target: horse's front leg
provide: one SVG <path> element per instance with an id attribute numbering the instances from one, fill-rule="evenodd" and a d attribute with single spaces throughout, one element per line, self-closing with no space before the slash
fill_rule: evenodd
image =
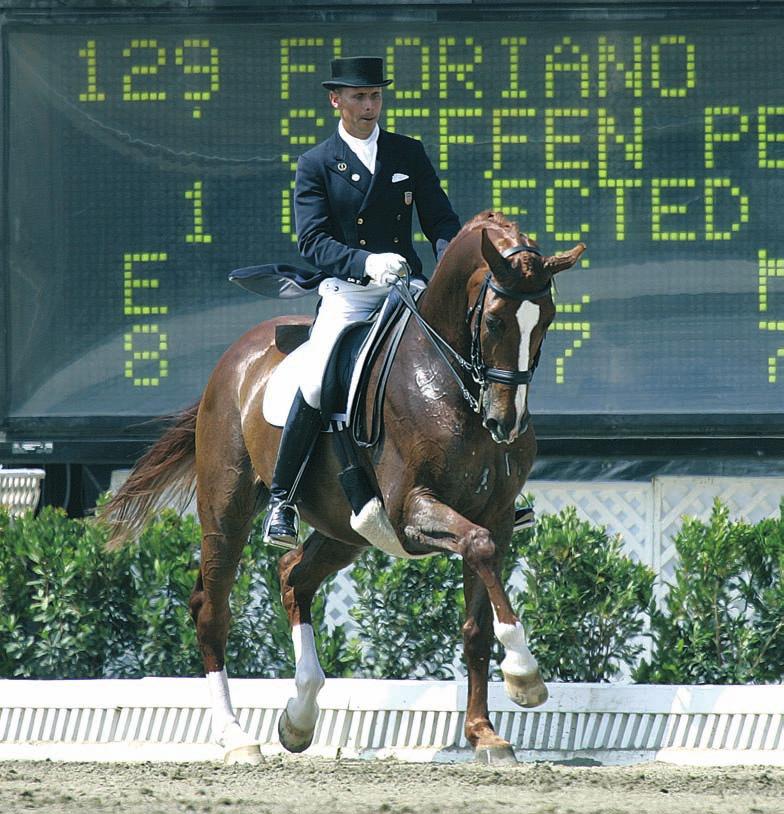
<path id="1" fill-rule="evenodd" d="M 488 688 L 489 666 L 493 633 L 493 618 L 487 592 L 476 573 L 464 561 L 463 566 L 463 579 L 466 608 L 466 618 L 462 630 L 467 673 L 468 693 L 465 724 L 465 736 L 475 749 L 477 759 L 484 759 L 493 763 L 516 762 L 511 744 L 496 734 L 489 717 L 488 704 Z"/>
<path id="2" fill-rule="evenodd" d="M 524 628 L 512 608 L 500 579 L 500 553 L 488 529 L 471 522 L 427 492 L 417 492 L 408 499 L 405 513 L 406 521 L 404 533 L 407 540 L 415 545 L 455 552 L 461 555 L 465 563 L 480 579 L 489 600 L 493 616 L 493 631 L 507 652 L 501 666 L 507 692 L 514 701 L 524 707 L 538 706 L 547 699 L 547 692 L 536 661 L 528 647 Z M 481 614 L 482 592 L 476 591 L 477 598 L 467 597 L 468 613 L 466 635 L 469 640 L 467 654 L 475 648 L 477 664 L 488 658 L 489 645 L 482 645 L 482 625 L 489 626 L 489 621 Z M 486 681 L 487 668 L 485 664 L 483 670 Z M 486 695 L 484 705 L 486 716 Z"/>
<path id="3" fill-rule="evenodd" d="M 311 614 L 311 602 L 318 588 L 326 577 L 351 563 L 362 549 L 336 541 L 314 531 L 303 545 L 286 554 L 279 563 L 279 569 L 282 601 L 290 622 L 295 653 L 295 683 L 297 695 L 289 700 L 279 720 L 278 731 L 281 744 L 290 752 L 302 752 L 311 745 L 319 713 L 317 697 L 325 681 L 325 675 L 318 659 Z"/>

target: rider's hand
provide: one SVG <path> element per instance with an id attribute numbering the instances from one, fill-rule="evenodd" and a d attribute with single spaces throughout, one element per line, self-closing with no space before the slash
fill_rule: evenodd
<path id="1" fill-rule="evenodd" d="M 382 285 L 390 284 L 397 278 L 405 278 L 408 269 L 408 265 L 405 258 L 395 253 L 381 253 L 377 254 L 370 254 L 367 258 L 365 264 L 365 274 L 375 282 Z"/>

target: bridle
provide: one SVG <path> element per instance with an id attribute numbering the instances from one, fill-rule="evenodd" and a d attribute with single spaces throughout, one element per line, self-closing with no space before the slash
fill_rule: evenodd
<path id="1" fill-rule="evenodd" d="M 523 370 L 512 370 L 487 366 L 484 362 L 481 340 L 481 326 L 488 289 L 503 298 L 519 302 L 534 301 L 548 295 L 551 290 L 551 282 L 541 289 L 528 293 L 518 293 L 499 285 L 492 280 L 492 275 L 489 271 L 483 282 L 476 300 L 467 312 L 466 323 L 470 329 L 472 321 L 470 359 L 466 359 L 459 353 L 430 326 L 419 313 L 415 302 L 404 282 L 395 285 L 403 302 L 410 310 L 424 332 L 454 375 L 463 396 L 474 412 L 480 413 L 484 393 L 490 384 L 495 383 L 510 386 L 526 385 L 530 383 L 539 362 L 541 347 L 537 352 L 530 368 Z M 475 397 L 466 387 L 457 369 L 448 357 L 447 352 L 460 368 L 471 375 L 473 381 L 479 385 L 479 397 Z M 541 253 L 537 248 L 527 245 L 516 245 L 500 253 L 504 260 L 520 252 L 528 252 L 541 257 Z"/>

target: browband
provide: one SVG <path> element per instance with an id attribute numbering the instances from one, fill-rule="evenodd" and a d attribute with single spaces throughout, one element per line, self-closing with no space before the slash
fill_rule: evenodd
<path id="1" fill-rule="evenodd" d="M 501 252 L 501 256 L 506 259 L 518 253 L 526 251 L 527 252 L 532 253 L 538 256 L 542 256 L 541 251 L 535 247 L 528 245 L 523 245 L 521 244 L 507 249 Z"/>
<path id="2" fill-rule="evenodd" d="M 487 274 L 486 285 L 497 294 L 504 298 L 519 301 L 531 301 L 542 298 L 550 293 L 551 287 L 551 281 L 549 281 L 545 287 L 537 291 L 525 293 L 517 293 L 498 285 L 492 280 L 491 275 Z"/>

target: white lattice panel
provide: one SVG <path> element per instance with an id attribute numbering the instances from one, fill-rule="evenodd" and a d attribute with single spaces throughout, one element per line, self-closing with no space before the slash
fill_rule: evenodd
<path id="1" fill-rule="evenodd" d="M 355 627 L 355 622 L 350 616 L 349 612 L 356 599 L 356 592 L 350 576 L 351 568 L 347 568 L 338 573 L 332 585 L 326 602 L 325 613 L 327 626 L 331 629 L 339 625 L 344 625 L 349 631 Z"/>
<path id="2" fill-rule="evenodd" d="M 719 498 L 729 508 L 731 517 L 755 523 L 765 518 L 778 515 L 779 504 L 784 494 L 784 478 L 761 477 L 757 478 L 696 477 L 671 476 L 655 478 L 652 484 L 655 504 L 654 547 L 657 557 L 653 565 L 661 581 L 671 580 L 674 572 L 676 553 L 673 542 L 682 524 L 684 516 L 694 517 L 704 522 L 709 520 L 715 498 Z"/>
<path id="3" fill-rule="evenodd" d="M 654 556 L 652 535 L 653 521 L 653 495 L 650 483 L 624 482 L 581 482 L 533 481 L 526 485 L 525 492 L 532 494 L 537 516 L 558 513 L 568 506 L 575 506 L 579 517 L 593 524 L 606 527 L 611 536 L 620 535 L 627 553 L 634 559 L 653 566 Z"/>

